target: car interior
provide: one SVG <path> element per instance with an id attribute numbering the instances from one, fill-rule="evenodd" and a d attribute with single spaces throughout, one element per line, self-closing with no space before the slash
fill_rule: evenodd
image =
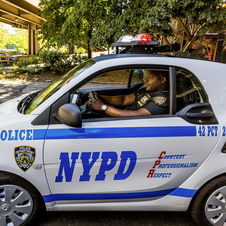
<path id="1" fill-rule="evenodd" d="M 108 117 L 111 117 L 103 112 L 96 112 L 91 109 L 90 102 L 91 98 L 95 98 L 93 92 L 94 91 L 98 92 L 101 95 L 111 96 L 124 95 L 128 95 L 135 92 L 140 89 L 143 85 L 143 77 L 147 70 L 141 69 L 133 69 L 129 70 L 117 70 L 108 72 L 100 75 L 82 86 L 78 91 L 74 92 L 70 95 L 70 103 L 76 103 L 80 109 L 82 114 L 82 118 Z"/>
<path id="2" fill-rule="evenodd" d="M 91 98 L 95 98 L 93 92 L 94 91 L 98 92 L 99 94 L 108 96 L 127 95 L 133 93 L 143 87 L 143 81 L 147 73 L 147 69 L 128 69 L 124 70 L 117 70 L 104 73 L 97 77 L 82 85 L 79 89 L 75 91 L 70 94 L 70 103 L 77 104 L 82 114 L 82 118 L 110 117 L 103 112 L 96 112 L 91 109 L 90 102 Z M 190 72 L 183 69 L 177 68 L 176 71 L 176 106 L 177 112 L 184 108 L 185 106 L 196 103 L 203 103 L 207 101 L 207 98 L 203 89 L 194 75 Z M 162 69 L 155 69 L 153 70 L 160 70 L 169 71 L 166 68 Z"/>

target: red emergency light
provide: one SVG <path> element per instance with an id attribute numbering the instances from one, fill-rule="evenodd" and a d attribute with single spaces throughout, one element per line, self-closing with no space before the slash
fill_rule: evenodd
<path id="1" fill-rule="evenodd" d="M 134 37 L 132 41 L 143 41 L 147 42 L 148 41 L 152 41 L 152 40 L 149 34 L 145 33 L 141 34 L 139 34 Z"/>

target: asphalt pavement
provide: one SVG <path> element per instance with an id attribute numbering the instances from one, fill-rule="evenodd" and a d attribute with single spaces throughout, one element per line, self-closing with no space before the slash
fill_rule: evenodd
<path id="1" fill-rule="evenodd" d="M 49 82 L 30 82 L 12 81 L 1 81 L 0 79 L 0 104 L 6 101 L 17 97 L 29 92 L 42 89 L 49 85 L 51 83 Z"/>
<path id="2" fill-rule="evenodd" d="M 33 222 L 32 226 L 91 226 L 89 225 L 96 226 L 127 226 L 129 225 L 136 226 L 196 226 L 193 220 L 188 213 L 184 212 L 137 212 L 139 211 L 131 212 L 106 212 L 100 211 L 102 212 L 48 212 L 46 213 L 34 223 Z M 49 82 L 28 82 L 6 81 L 0 81 L 0 104 L 6 101 L 32 91 L 42 89 L 49 85 Z"/>
<path id="3" fill-rule="evenodd" d="M 36 226 L 197 226 L 192 219 L 189 214 L 181 212 L 137 212 L 139 211 L 131 212 L 132 211 L 126 212 L 105 212 L 47 212 L 40 220 Z"/>

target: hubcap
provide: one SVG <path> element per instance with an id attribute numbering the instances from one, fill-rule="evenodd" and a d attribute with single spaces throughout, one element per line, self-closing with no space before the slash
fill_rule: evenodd
<path id="1" fill-rule="evenodd" d="M 213 193 L 211 194 L 206 203 L 205 208 L 205 215 L 208 220 L 212 225 L 219 226 L 226 226 L 226 186 L 220 188 Z"/>
<path id="2" fill-rule="evenodd" d="M 28 219 L 32 212 L 33 208 L 33 201 L 31 195 L 24 189 L 18 186 L 14 185 L 4 185 L 0 186 L 0 225 L 9 226 L 13 225 L 14 226 L 18 226 L 22 224 Z"/>
<path id="3" fill-rule="evenodd" d="M 5 212 L 10 211 L 11 210 L 11 206 L 8 204 L 4 204 L 2 205 L 1 205 L 0 209 L 4 211 Z"/>

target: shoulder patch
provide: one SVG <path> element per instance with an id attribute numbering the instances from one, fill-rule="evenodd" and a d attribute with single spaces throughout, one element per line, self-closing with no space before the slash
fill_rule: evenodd
<path id="1" fill-rule="evenodd" d="M 157 105 L 161 105 L 165 103 L 166 102 L 166 98 L 162 96 L 156 96 L 155 98 L 154 96 L 154 101 Z"/>

